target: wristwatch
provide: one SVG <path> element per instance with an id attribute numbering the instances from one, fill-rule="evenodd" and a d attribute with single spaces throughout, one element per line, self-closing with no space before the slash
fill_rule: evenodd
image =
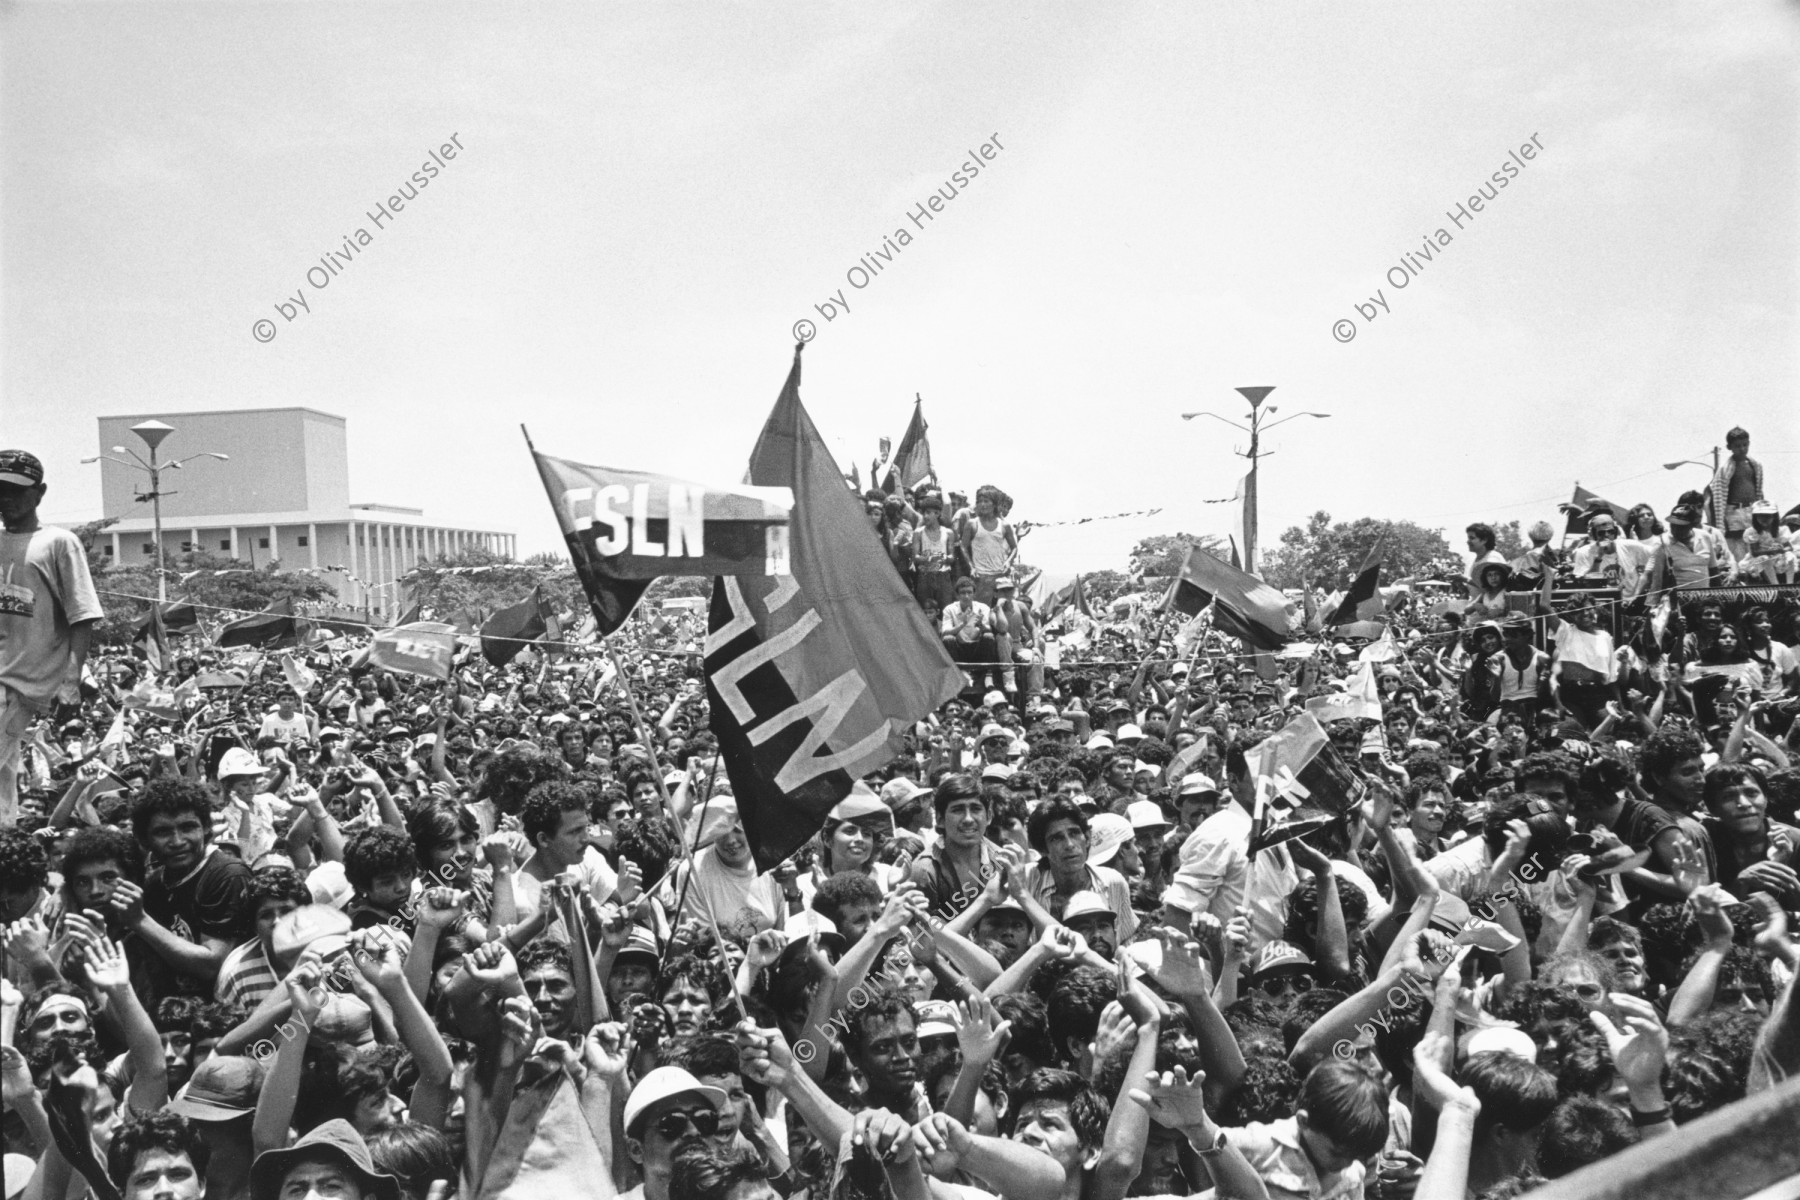
<path id="1" fill-rule="evenodd" d="M 1202 1146 L 1195 1144 L 1190 1138 L 1190 1145 L 1202 1159 L 1210 1159 L 1218 1156 L 1226 1149 L 1228 1142 L 1226 1131 L 1220 1127 L 1210 1145 Z"/>

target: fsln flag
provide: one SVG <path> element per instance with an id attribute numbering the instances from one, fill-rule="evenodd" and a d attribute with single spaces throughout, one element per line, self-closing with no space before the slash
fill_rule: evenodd
<path id="1" fill-rule="evenodd" d="M 301 624 L 294 615 L 292 597 L 285 597 L 272 603 L 260 613 L 227 624 L 220 631 L 215 641 L 218 647 L 255 646 L 270 646 L 286 641 L 297 641 Z"/>
<path id="2" fill-rule="evenodd" d="M 483 654 L 491 664 L 498 667 L 506 665 L 530 642 L 544 635 L 547 629 L 546 614 L 548 610 L 539 591 L 535 589 L 524 601 L 497 612 L 484 623 L 481 629 L 481 646 Z"/>
<path id="3" fill-rule="evenodd" d="M 1343 598 L 1324 623 L 1329 626 L 1345 625 L 1360 620 L 1372 620 L 1383 612 L 1383 604 L 1378 587 L 1385 540 L 1379 537 Z"/>
<path id="4" fill-rule="evenodd" d="M 1363 799 L 1367 786 L 1333 746 L 1318 719 L 1310 713 L 1302 713 L 1246 755 L 1256 782 L 1255 814 L 1249 851 L 1253 853 L 1309 833 L 1339 818 Z"/>
<path id="5" fill-rule="evenodd" d="M 372 642 L 368 659 L 371 664 L 392 671 L 445 682 L 451 678 L 453 661 L 457 646 L 456 626 L 441 622 L 414 622 L 377 633 Z"/>
<path id="6" fill-rule="evenodd" d="M 1565 533 L 1586 534 L 1589 516 L 1596 510 L 1610 510 L 1622 530 L 1626 528 L 1629 509 L 1609 501 L 1577 484 L 1574 488 L 1571 501 L 1566 504 L 1559 506 L 1567 517 Z"/>
<path id="7" fill-rule="evenodd" d="M 588 558 L 603 560 L 610 573 L 624 580 L 651 580 L 667 575 L 779 575 L 788 573 L 787 528 L 793 501 L 790 489 L 696 482 L 645 472 L 580 464 L 542 454 L 534 454 L 565 538 Z"/>
<path id="8" fill-rule="evenodd" d="M 800 355 L 797 349 L 791 372 L 752 452 L 748 477 L 755 486 L 791 488 L 795 499 L 790 528 L 791 575 L 715 579 L 705 657 L 711 719 L 758 869 L 769 870 L 815 833 L 858 778 L 892 759 L 910 726 L 962 689 L 963 677 L 873 537 L 860 500 L 842 488 L 843 475 L 799 399 Z"/>
<path id="9" fill-rule="evenodd" d="M 928 427 L 922 412 L 922 399 L 916 398 L 914 411 L 893 460 L 893 471 L 902 488 L 913 488 L 926 479 L 935 477 L 927 434 Z"/>
<path id="10" fill-rule="evenodd" d="M 1181 572 L 1168 593 L 1167 606 L 1193 617 L 1210 601 L 1213 605 L 1215 628 L 1241 640 L 1254 649 L 1275 650 L 1284 645 L 1290 638 L 1290 621 L 1286 599 L 1280 591 L 1202 549 L 1189 546 Z"/>
<path id="11" fill-rule="evenodd" d="M 1382 706 L 1372 663 L 1364 662 L 1349 676 L 1344 691 L 1326 696 L 1314 697 L 1306 701 L 1306 710 L 1322 723 L 1343 719 L 1365 719 L 1382 720 Z"/>
<path id="12" fill-rule="evenodd" d="M 167 629 L 163 614 L 164 605 L 154 602 L 146 618 L 137 626 L 136 643 L 143 653 L 150 677 L 160 676 L 170 658 L 167 636 Z"/>

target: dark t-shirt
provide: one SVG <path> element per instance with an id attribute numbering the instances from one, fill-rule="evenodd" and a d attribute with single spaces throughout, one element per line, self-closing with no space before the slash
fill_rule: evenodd
<path id="1" fill-rule="evenodd" d="M 1632 797 L 1625 800 L 1615 830 L 1621 840 L 1636 850 L 1650 849 L 1656 838 L 1666 830 L 1679 828 L 1675 819 L 1660 807 Z"/>
<path id="2" fill-rule="evenodd" d="M 208 854 L 201 867 L 188 878 L 172 885 L 165 882 L 159 870 L 145 883 L 144 911 L 158 922 L 193 939 L 211 936 L 235 946 L 254 935 L 254 916 L 246 911 L 246 898 L 253 873 L 242 860 L 216 849 Z"/>

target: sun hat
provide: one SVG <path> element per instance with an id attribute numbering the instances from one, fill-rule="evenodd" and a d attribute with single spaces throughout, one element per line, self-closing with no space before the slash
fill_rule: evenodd
<path id="1" fill-rule="evenodd" d="M 1195 772 L 1184 775 L 1178 789 L 1178 795 L 1183 796 L 1212 794 L 1216 795 L 1221 793 L 1219 788 L 1212 778 L 1202 773 Z"/>
<path id="2" fill-rule="evenodd" d="M 1132 801 L 1128 806 L 1126 816 L 1134 830 L 1170 827 L 1171 823 L 1157 802 L 1149 800 Z"/>
<path id="3" fill-rule="evenodd" d="M 1103 732 L 1094 732 L 1086 744 L 1086 748 L 1090 750 L 1112 749 L 1114 745 L 1113 739 Z"/>
<path id="4" fill-rule="evenodd" d="M 990 690 L 984 694 L 981 707 L 988 708 L 1008 703 L 1004 693 L 998 690 Z"/>
<path id="5" fill-rule="evenodd" d="M 1090 866 L 1106 865 L 1111 862 L 1124 844 L 1134 839 L 1134 828 L 1126 817 L 1109 812 L 1096 815 L 1089 822 L 1089 849 L 1087 861 Z"/>
<path id="6" fill-rule="evenodd" d="M 1095 915 L 1104 915 L 1116 918 L 1116 914 L 1097 893 L 1090 891 L 1079 891 L 1069 897 L 1062 918 L 1064 924 L 1084 916 Z"/>
<path id="7" fill-rule="evenodd" d="M 998 739 L 1010 741 L 1013 735 L 1009 730 L 997 723 L 990 722 L 982 726 L 977 738 L 978 744 Z"/>
<path id="8" fill-rule="evenodd" d="M 1141 728 L 1134 723 L 1127 723 L 1119 727 L 1114 736 L 1116 742 L 1121 743 L 1143 740 L 1145 736 Z"/>
<path id="9" fill-rule="evenodd" d="M 206 1121 L 228 1121 L 254 1112 L 265 1080 L 265 1073 L 262 1063 L 248 1056 L 215 1054 L 195 1067 L 189 1080 L 166 1106 L 171 1111 L 191 1120 Z"/>
<path id="10" fill-rule="evenodd" d="M 360 1179 L 365 1197 L 373 1196 L 381 1200 L 399 1200 L 399 1181 L 392 1175 L 377 1172 L 365 1142 L 347 1120 L 333 1119 L 315 1127 L 290 1147 L 265 1151 L 256 1157 L 251 1174 L 251 1200 L 276 1200 L 287 1173 L 297 1163 L 311 1159 L 324 1159 L 349 1170 Z"/>
<path id="11" fill-rule="evenodd" d="M 921 1039 L 937 1036 L 956 1036 L 957 1028 L 953 1021 L 953 1007 L 948 1001 L 929 1000 L 917 1005 L 915 1009 L 917 1020 L 916 1036 Z"/>
<path id="12" fill-rule="evenodd" d="M 991 779 L 1006 780 L 1011 778 L 1015 772 L 1013 768 L 1003 763 L 993 763 L 985 765 L 982 769 L 980 777 L 983 781 Z"/>
<path id="13" fill-rule="evenodd" d="M 887 804 L 864 784 L 857 783 L 846 797 L 832 808 L 828 814 L 829 819 L 837 821 L 853 821 L 865 817 L 878 815 L 891 821 L 891 811 Z"/>
<path id="14" fill-rule="evenodd" d="M 623 1126 L 628 1135 L 634 1135 L 634 1129 L 640 1117 L 656 1104 L 674 1097 L 691 1094 L 706 1100 L 715 1110 L 723 1110 L 728 1102 L 727 1093 L 719 1088 L 704 1084 L 685 1069 L 675 1066 L 662 1066 L 649 1071 L 631 1090 L 624 1107 Z"/>
<path id="15" fill-rule="evenodd" d="M 326 938 L 346 938 L 351 929 L 351 919 L 337 907 L 329 904 L 317 903 L 300 907 L 276 920 L 271 936 L 271 944 L 275 957 L 285 959 Z"/>
<path id="16" fill-rule="evenodd" d="M 242 747 L 231 747 L 222 755 L 217 772 L 217 778 L 221 781 L 234 777 L 265 775 L 266 771 L 254 753 Z"/>
<path id="17" fill-rule="evenodd" d="M 337 909 L 342 909 L 348 904 L 354 893 L 354 889 L 347 879 L 343 864 L 337 861 L 331 861 L 320 864 L 307 874 L 306 882 L 315 903 Z"/>
<path id="18" fill-rule="evenodd" d="M 886 782 L 880 791 L 879 798 L 892 809 L 919 797 L 931 794 L 931 789 L 923 787 L 909 778 L 902 776 Z"/>
<path id="19" fill-rule="evenodd" d="M 740 816 L 735 799 L 715 795 L 705 803 L 701 827 L 694 844 L 696 848 L 703 848 L 721 839 L 735 826 L 740 825 Z"/>

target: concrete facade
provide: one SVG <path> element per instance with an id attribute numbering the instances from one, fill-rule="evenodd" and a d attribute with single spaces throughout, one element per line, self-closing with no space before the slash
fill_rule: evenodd
<path id="1" fill-rule="evenodd" d="M 149 489 L 149 473 L 110 460 L 149 459 L 148 449 L 130 427 L 151 418 L 175 427 L 157 449 L 158 467 L 209 452 L 226 453 L 230 461 L 203 458 L 161 472 L 164 555 L 171 560 L 191 547 L 260 568 L 273 561 L 291 569 L 313 569 L 335 586 L 341 603 L 392 616 L 402 605 L 396 581 L 419 562 L 476 548 L 507 556 L 516 554 L 516 537 L 509 532 L 465 529 L 427 520 L 420 509 L 381 504 L 351 504 L 345 418 L 311 409 L 288 408 L 191 413 L 147 413 L 99 418 L 103 514 L 121 519 L 101 535 L 103 551 L 116 563 L 150 563 L 155 547 L 151 506 L 134 498 Z"/>

